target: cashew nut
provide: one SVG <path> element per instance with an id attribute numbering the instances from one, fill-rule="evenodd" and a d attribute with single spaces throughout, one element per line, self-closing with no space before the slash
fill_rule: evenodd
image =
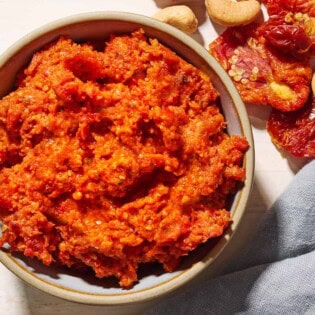
<path id="1" fill-rule="evenodd" d="M 250 23 L 254 21 L 260 15 L 261 9 L 260 3 L 256 0 L 248 0 L 237 2 L 233 2 L 230 0 L 205 0 L 206 9 L 209 16 L 213 21 L 219 24 L 226 26 L 232 26 L 245 25 Z"/>
<path id="2" fill-rule="evenodd" d="M 188 7 L 184 5 L 178 5 L 174 6 L 167 7 L 161 10 L 154 15 L 153 18 L 171 25 L 187 33 L 192 33 L 196 31 L 198 26 L 198 21 L 193 11 Z"/>
<path id="3" fill-rule="evenodd" d="M 313 73 L 312 81 L 311 86 L 313 94 L 314 97 L 315 95 L 315 73 Z"/>

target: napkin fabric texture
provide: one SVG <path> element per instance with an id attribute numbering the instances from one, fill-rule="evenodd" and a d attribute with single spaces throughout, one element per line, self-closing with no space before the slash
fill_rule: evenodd
<path id="1" fill-rule="evenodd" d="M 284 193 L 278 199 L 266 214 L 248 250 L 240 258 L 236 258 L 229 267 L 229 273 L 219 277 L 205 281 L 197 286 L 185 290 L 151 308 L 146 314 L 151 315 L 159 314 L 168 315 L 237 314 L 315 314 L 315 160 L 310 162 L 300 170 Z"/>

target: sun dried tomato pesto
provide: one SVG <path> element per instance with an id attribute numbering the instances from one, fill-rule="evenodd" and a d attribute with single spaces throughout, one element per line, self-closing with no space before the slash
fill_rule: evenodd
<path id="1" fill-rule="evenodd" d="M 101 50 L 91 43 L 78 44 L 67 38 L 61 38 L 34 55 L 30 64 L 19 77 L 17 88 L 0 101 L 0 217 L 4 225 L 0 244 L 9 243 L 11 251 L 19 251 L 30 257 L 36 257 L 47 265 L 55 263 L 75 268 L 92 267 L 97 277 L 116 276 L 123 287 L 130 287 L 137 279 L 137 269 L 140 263 L 160 262 L 167 271 L 174 270 L 182 257 L 210 238 L 220 236 L 230 223 L 230 215 L 226 208 L 227 196 L 236 191 L 237 183 L 244 180 L 243 158 L 248 146 L 247 140 L 238 136 L 228 136 L 225 132 L 226 124 L 217 104 L 218 94 L 207 76 L 154 39 L 148 39 L 141 30 L 130 35 L 112 36 Z"/>

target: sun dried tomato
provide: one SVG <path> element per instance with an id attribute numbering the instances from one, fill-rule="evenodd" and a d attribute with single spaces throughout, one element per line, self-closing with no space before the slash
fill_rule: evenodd
<path id="1" fill-rule="evenodd" d="M 314 20 L 306 14 L 290 12 L 284 10 L 276 14 L 271 15 L 267 22 L 262 23 L 260 29 L 261 35 L 265 37 L 268 42 L 282 52 L 287 53 L 299 58 L 309 58 L 309 52 L 311 52 L 313 43 L 312 34 L 313 36 L 315 31 L 314 26 Z"/>
<path id="2" fill-rule="evenodd" d="M 295 13 L 299 13 L 299 12 L 307 14 L 310 16 L 315 16 L 315 4 L 313 0 L 262 0 L 262 2 L 266 7 L 269 15 L 272 15 L 277 14 L 282 11 L 286 11 Z"/>
<path id="3" fill-rule="evenodd" d="M 305 30 L 301 27 L 293 25 L 273 25 L 267 23 L 263 30 L 262 34 L 266 38 L 267 42 L 278 49 L 280 49 L 283 53 L 287 53 L 291 54 L 296 57 L 299 57 L 299 55 L 307 53 L 310 49 L 312 45 L 311 38 L 306 34 Z"/>
<path id="4" fill-rule="evenodd" d="M 303 107 L 308 98 L 310 90 L 309 86 L 312 72 L 308 58 L 298 59 L 289 54 L 285 54 L 281 51 L 277 50 L 267 42 L 266 38 L 262 35 L 265 25 L 263 24 L 252 24 L 250 25 L 234 28 L 229 28 L 213 42 L 209 45 L 210 52 L 220 63 L 228 73 L 234 82 L 240 93 L 242 98 L 245 102 L 271 106 L 282 111 L 293 111 Z"/>
<path id="5" fill-rule="evenodd" d="M 315 157 L 315 97 L 304 106 L 304 107 L 297 111 L 289 113 L 285 113 L 275 110 L 273 110 L 267 123 L 267 129 L 274 143 L 280 148 L 289 152 L 296 157 Z"/>
<path id="6" fill-rule="evenodd" d="M 274 46 L 283 51 L 292 55 L 301 57 L 300 54 L 310 53 L 313 57 L 315 53 L 315 29 L 314 16 L 315 18 L 315 2 L 312 0 L 263 0 L 263 2 L 267 8 L 270 18 L 264 25 L 266 39 Z"/>
<path id="7" fill-rule="evenodd" d="M 312 42 L 311 49 L 310 47 L 310 52 L 311 56 L 315 56 L 315 36 L 311 38 Z"/>

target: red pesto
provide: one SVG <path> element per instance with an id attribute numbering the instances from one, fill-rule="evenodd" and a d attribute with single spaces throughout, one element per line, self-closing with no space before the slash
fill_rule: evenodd
<path id="1" fill-rule="evenodd" d="M 218 94 L 207 76 L 154 39 L 150 39 L 140 30 L 130 35 L 111 37 L 103 46 L 90 43 L 78 44 L 67 38 L 61 38 L 34 55 L 30 64 L 19 77 L 17 88 L 0 101 L 0 217 L 4 225 L 0 244 L 9 243 L 11 252 L 18 251 L 29 257 L 36 257 L 46 265 L 54 263 L 74 268 L 92 268 L 98 278 L 116 276 L 121 286 L 130 288 L 137 280 L 137 268 L 141 263 L 160 262 L 167 271 L 175 270 L 181 258 L 209 239 L 220 236 L 230 223 L 230 215 L 226 208 L 227 196 L 236 192 L 238 182 L 244 181 L 243 157 L 248 147 L 247 140 L 238 136 L 229 136 L 224 132 L 226 124 L 217 104 Z"/>

